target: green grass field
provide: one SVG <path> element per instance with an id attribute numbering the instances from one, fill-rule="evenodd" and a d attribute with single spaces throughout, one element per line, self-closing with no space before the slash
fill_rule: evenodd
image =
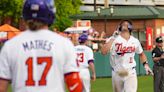
<path id="1" fill-rule="evenodd" d="M 92 84 L 92 91 L 90 92 L 113 92 L 112 89 L 112 85 L 111 78 L 103 78 L 101 79 L 102 78 L 98 79 L 93 83 Z M 153 77 L 151 76 L 141 76 L 139 77 L 138 78 L 138 91 L 136 92 L 153 92 Z"/>
<path id="2" fill-rule="evenodd" d="M 94 82 L 92 82 L 92 86 L 91 90 L 93 90 L 90 92 L 112 92 L 112 85 L 111 78 L 99 78 Z M 136 92 L 153 92 L 153 78 L 150 76 L 139 76 L 138 79 L 138 91 Z M 11 92 L 11 88 L 10 88 L 8 92 Z"/>

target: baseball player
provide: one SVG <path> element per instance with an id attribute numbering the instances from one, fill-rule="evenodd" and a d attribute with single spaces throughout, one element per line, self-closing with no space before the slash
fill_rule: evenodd
<path id="1" fill-rule="evenodd" d="M 80 76 L 82 80 L 84 89 L 83 88 L 83 92 L 90 92 L 90 73 L 88 67 L 89 67 L 92 73 L 92 77 L 91 75 L 93 81 L 97 80 L 96 79 L 96 75 L 94 65 L 94 60 L 93 53 L 92 49 L 85 45 L 87 45 L 88 36 L 86 34 L 82 34 L 78 39 L 78 40 L 80 44 L 80 45 L 75 46 L 75 50 L 77 54 L 77 62 L 79 66 L 80 72 Z"/>
<path id="2" fill-rule="evenodd" d="M 152 70 L 150 69 L 148 64 L 147 59 L 144 53 L 140 43 L 138 39 L 134 38 L 131 34 L 132 29 L 132 25 L 131 21 L 127 20 L 123 20 L 120 24 L 118 28 L 118 31 L 120 31 L 115 33 L 120 33 L 116 36 L 112 36 L 109 41 L 105 44 L 104 45 L 101 50 L 104 55 L 108 53 L 109 50 L 110 52 L 110 61 L 112 68 L 112 80 L 113 88 L 114 92 L 137 92 L 137 76 L 135 66 L 136 68 L 136 63 L 134 58 L 135 54 L 135 53 L 139 54 L 140 59 L 141 57 L 141 62 L 142 62 L 146 71 L 146 74 L 152 74 Z"/>
<path id="3" fill-rule="evenodd" d="M 51 0 L 26 0 L 23 9 L 23 18 L 24 18 L 28 28 L 27 30 L 14 38 L 5 43 L 0 53 L 0 92 L 7 92 L 7 88 L 10 82 L 12 83 L 12 91 L 15 92 L 65 92 L 65 87 L 64 80 L 67 85 L 70 92 L 82 92 L 82 81 L 81 81 L 79 76 L 78 69 L 76 61 L 76 56 L 73 44 L 67 39 L 55 33 L 48 30 L 48 26 L 52 24 L 54 19 L 53 5 Z"/>

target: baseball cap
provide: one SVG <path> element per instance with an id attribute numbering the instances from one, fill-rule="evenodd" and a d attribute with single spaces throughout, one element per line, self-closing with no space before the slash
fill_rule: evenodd
<path id="1" fill-rule="evenodd" d="M 156 40 L 157 43 L 162 43 L 163 41 L 161 36 L 159 37 L 157 37 Z"/>

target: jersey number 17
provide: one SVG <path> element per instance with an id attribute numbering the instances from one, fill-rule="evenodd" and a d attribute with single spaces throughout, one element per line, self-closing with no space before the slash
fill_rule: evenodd
<path id="1" fill-rule="evenodd" d="M 38 86 L 43 86 L 47 84 L 46 78 L 49 71 L 52 65 L 52 57 L 38 57 L 37 60 L 37 64 L 40 65 L 44 63 L 46 63 L 46 65 L 44 69 L 42 74 L 41 79 L 40 79 L 38 84 L 40 85 Z M 27 68 L 28 73 L 27 71 L 28 76 L 26 82 L 26 86 L 35 86 L 36 84 L 36 82 L 33 77 L 33 58 L 31 57 L 29 57 L 26 62 Z"/>

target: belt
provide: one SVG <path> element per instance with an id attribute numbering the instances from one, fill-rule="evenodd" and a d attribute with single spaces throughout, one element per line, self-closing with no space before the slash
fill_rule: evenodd
<path id="1" fill-rule="evenodd" d="M 136 68 L 135 66 L 131 68 L 132 70 Z M 112 71 L 114 71 L 114 69 L 115 68 L 111 67 Z"/>

